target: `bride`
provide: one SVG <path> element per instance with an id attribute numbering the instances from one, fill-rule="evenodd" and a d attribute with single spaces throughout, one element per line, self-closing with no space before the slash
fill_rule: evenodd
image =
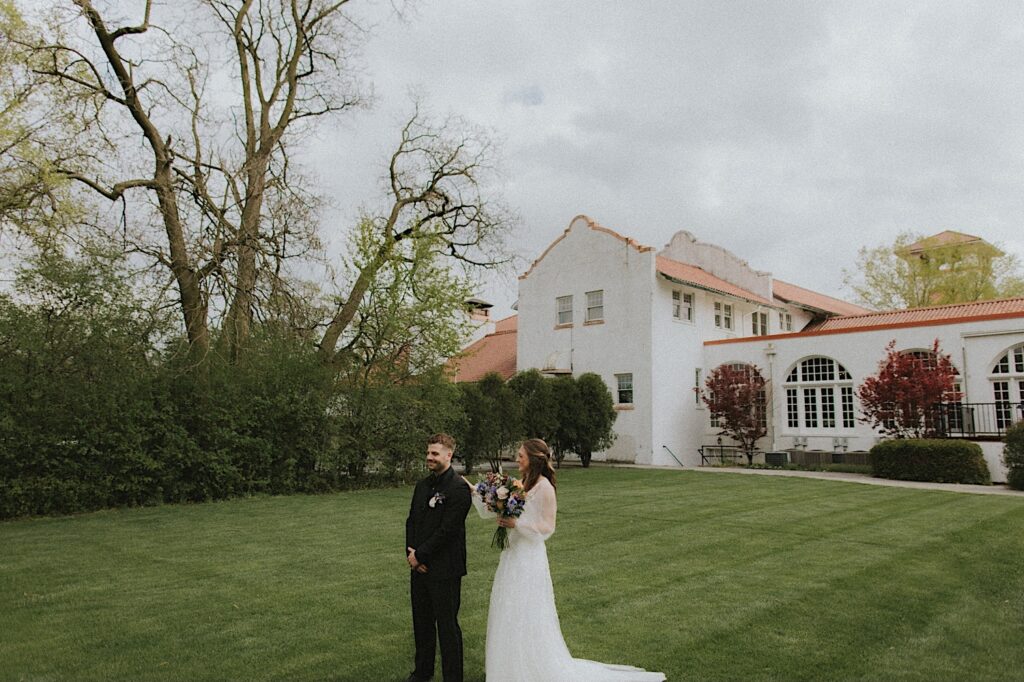
<path id="1" fill-rule="evenodd" d="M 491 591 L 486 641 L 486 682 L 651 682 L 665 680 L 665 675 L 627 666 L 604 664 L 583 659 L 574 659 L 564 642 L 555 605 L 545 542 L 554 532 L 557 506 L 554 470 L 551 466 L 549 448 L 542 439 L 528 439 L 519 448 L 517 459 L 527 497 L 523 513 L 518 519 L 499 517 L 497 523 L 509 529 L 509 547 L 502 552 Z M 475 490 L 472 501 L 481 517 L 494 518 L 496 514 L 487 511 Z"/>

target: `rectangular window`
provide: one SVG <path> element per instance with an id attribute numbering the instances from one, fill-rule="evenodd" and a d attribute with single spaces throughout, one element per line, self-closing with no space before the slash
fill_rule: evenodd
<path id="1" fill-rule="evenodd" d="M 841 386 L 842 418 L 844 428 L 854 428 L 855 424 L 853 401 L 853 386 Z"/>
<path id="2" fill-rule="evenodd" d="M 672 290 L 672 314 L 674 319 L 688 321 L 693 321 L 693 294 L 689 293 L 684 293 L 677 290 Z"/>
<path id="3" fill-rule="evenodd" d="M 799 428 L 798 399 L 797 389 L 793 388 L 786 388 L 787 424 L 789 428 Z"/>
<path id="4" fill-rule="evenodd" d="M 787 313 L 779 312 L 779 327 L 780 331 L 792 331 L 792 318 L 791 314 Z"/>
<path id="5" fill-rule="evenodd" d="M 604 320 L 603 311 L 603 290 L 586 292 L 587 309 L 586 314 L 586 322 Z"/>
<path id="6" fill-rule="evenodd" d="M 1011 412 L 1009 382 L 1005 381 L 998 381 L 993 383 L 993 389 L 996 406 L 996 423 L 997 429 L 1002 430 L 1008 427 L 1011 423 Z"/>
<path id="7" fill-rule="evenodd" d="M 616 374 L 618 401 L 619 404 L 633 404 L 633 380 L 631 372 L 626 374 Z"/>
<path id="8" fill-rule="evenodd" d="M 821 397 L 821 406 L 822 428 L 835 428 L 836 424 L 836 418 L 834 388 L 830 387 L 824 387 L 820 389 Z"/>
<path id="9" fill-rule="evenodd" d="M 752 331 L 754 336 L 763 336 L 768 334 L 767 313 L 761 312 L 754 312 L 752 315 Z"/>
<path id="10" fill-rule="evenodd" d="M 570 324 L 573 322 L 572 298 L 574 298 L 570 295 L 556 298 L 557 318 L 557 325 Z"/>
<path id="11" fill-rule="evenodd" d="M 695 371 L 695 392 L 694 390 L 696 405 L 700 408 L 702 404 L 701 395 L 702 384 L 701 386 L 702 373 L 702 369 L 698 368 Z"/>
<path id="12" fill-rule="evenodd" d="M 817 390 L 813 388 L 803 389 L 804 405 L 804 422 L 806 427 L 811 428 L 818 428 Z"/>
<path id="13" fill-rule="evenodd" d="M 730 304 L 726 304 L 719 302 L 714 302 L 715 320 L 715 327 L 731 330 L 732 328 L 733 306 Z"/>
<path id="14" fill-rule="evenodd" d="M 693 321 L 693 294 L 689 293 L 684 293 L 677 290 L 672 290 L 672 314 L 674 319 L 688 321 Z"/>

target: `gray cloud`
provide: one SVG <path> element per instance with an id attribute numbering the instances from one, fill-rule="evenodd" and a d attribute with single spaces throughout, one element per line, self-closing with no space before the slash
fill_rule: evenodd
<path id="1" fill-rule="evenodd" d="M 787 280 L 831 294 L 842 294 L 840 269 L 853 267 L 857 248 L 891 242 L 897 232 L 908 229 L 928 233 L 950 228 L 980 235 L 1024 257 L 1024 116 L 1024 6 L 1017 2 L 677 2 L 671 1 L 605 2 L 461 0 L 423 0 L 411 20 L 397 23 L 380 14 L 377 35 L 367 47 L 367 72 L 375 84 L 379 107 L 320 139 L 310 165 L 318 166 L 341 223 L 377 189 L 366 168 L 380 168 L 402 114 L 408 110 L 407 88 L 418 86 L 436 110 L 455 112 L 491 128 L 504 140 L 508 199 L 524 219 L 516 244 L 531 259 L 563 231 L 571 217 L 582 212 L 649 245 L 662 246 L 676 229 L 686 229 Z M 486 294 L 502 307 L 516 296 L 507 282 L 492 285 Z"/>

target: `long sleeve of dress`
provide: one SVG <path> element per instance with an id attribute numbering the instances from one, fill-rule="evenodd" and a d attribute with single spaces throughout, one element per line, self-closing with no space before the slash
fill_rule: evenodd
<path id="1" fill-rule="evenodd" d="M 487 509 L 485 504 L 479 493 L 474 488 L 472 491 L 472 503 L 481 519 L 494 519 L 497 515 L 496 513 Z"/>
<path id="2" fill-rule="evenodd" d="M 534 535 L 546 540 L 554 533 L 556 524 L 557 500 L 554 488 L 545 478 L 541 478 L 533 490 L 529 494 L 523 515 L 517 520 L 516 529 L 521 532 Z"/>

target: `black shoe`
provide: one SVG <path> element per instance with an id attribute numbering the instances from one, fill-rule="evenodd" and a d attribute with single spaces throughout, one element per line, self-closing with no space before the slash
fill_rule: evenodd
<path id="1" fill-rule="evenodd" d="M 406 678 L 405 682 L 429 682 L 430 678 L 423 678 L 419 677 L 414 674 L 411 674 Z"/>

